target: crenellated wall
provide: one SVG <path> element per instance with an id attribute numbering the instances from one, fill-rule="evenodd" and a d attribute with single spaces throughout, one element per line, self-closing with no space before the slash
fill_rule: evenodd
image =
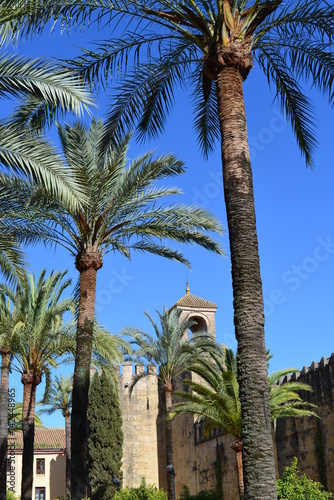
<path id="1" fill-rule="evenodd" d="M 323 357 L 319 363 L 313 362 L 309 368 L 305 368 L 287 379 L 299 380 L 312 386 L 315 392 L 302 394 L 303 399 L 317 405 L 320 419 L 312 417 L 279 420 L 276 424 L 276 435 L 277 465 L 280 476 L 285 466 L 290 464 L 294 456 L 298 457 L 300 470 L 312 479 L 322 482 L 328 490 L 334 492 L 334 352 L 330 358 Z M 158 387 L 158 381 L 156 376 L 145 377 L 138 382 L 129 399 L 129 387 L 134 373 L 140 373 L 145 368 L 141 365 L 124 364 L 119 375 L 120 397 L 124 436 L 123 461 L 124 484 L 130 486 L 139 486 L 142 476 L 151 484 L 166 488 L 165 436 L 164 431 L 164 401 L 162 392 Z M 174 460 L 176 492 L 177 498 L 184 483 L 188 485 L 192 494 L 202 490 L 221 489 L 224 500 L 238 500 L 238 488 L 234 452 L 231 448 L 233 438 L 218 428 L 207 440 L 204 436 L 202 426 L 189 416 L 175 418 L 173 423 L 174 437 Z M 149 369 L 154 372 L 155 368 L 152 364 Z"/>
<path id="2" fill-rule="evenodd" d="M 328 490 L 334 492 L 334 352 L 330 358 L 323 357 L 319 363 L 313 362 L 309 368 L 304 367 L 301 371 L 291 376 L 288 380 L 296 380 L 309 384 L 313 389 L 313 393 L 303 392 L 302 398 L 318 406 L 318 412 L 320 419 L 313 417 L 294 419 L 280 419 L 276 426 L 276 442 L 278 471 L 281 476 L 285 465 L 290 464 L 294 455 L 298 458 L 300 470 L 312 479 L 322 482 Z"/>

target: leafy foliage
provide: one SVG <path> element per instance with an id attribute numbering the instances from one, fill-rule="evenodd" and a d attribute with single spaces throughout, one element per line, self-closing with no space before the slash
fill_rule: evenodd
<path id="1" fill-rule="evenodd" d="M 141 485 L 137 488 L 125 488 L 115 494 L 114 500 L 167 500 L 167 495 L 163 489 L 158 490 L 155 486 L 147 485 L 145 480 L 146 479 L 142 478 Z"/>
<path id="2" fill-rule="evenodd" d="M 102 256 L 114 250 L 130 258 L 131 251 L 148 252 L 189 264 L 181 252 L 161 243 L 167 239 L 183 243 L 194 243 L 220 254 L 224 253 L 219 244 L 211 238 L 208 232 L 222 233 L 221 226 L 218 220 L 206 211 L 194 206 L 188 206 L 177 204 L 166 206 L 158 203 L 168 197 L 180 194 L 180 190 L 174 187 L 155 187 L 153 183 L 182 174 L 184 170 L 182 162 L 172 155 L 162 155 L 154 160 L 153 153 L 147 153 L 127 164 L 127 153 L 131 136 L 126 136 L 117 147 L 104 144 L 103 140 L 106 130 L 102 122 L 93 119 L 90 128 L 77 121 L 73 126 L 57 127 L 69 174 L 86 193 L 86 200 L 75 207 L 64 200 L 57 199 L 41 187 L 25 185 L 26 192 L 30 191 L 31 204 L 56 225 L 50 238 L 56 243 L 63 246 L 76 256 L 90 250 L 98 251 Z"/>
<path id="3" fill-rule="evenodd" d="M 44 269 L 36 281 L 35 275 L 28 274 L 27 279 L 27 288 L 14 291 L 3 284 L 2 289 L 3 293 L 11 300 L 14 305 L 11 321 L 10 335 L 0 336 L 0 347 L 2 344 L 9 346 L 13 359 L 10 367 L 22 374 L 33 372 L 36 377 L 46 376 L 46 385 L 45 390 L 47 395 L 50 387 L 50 368 L 55 367 L 60 357 L 72 350 L 73 342 L 73 336 L 70 324 L 64 324 L 63 315 L 69 311 L 74 311 L 74 300 L 69 298 L 63 299 L 62 294 L 71 285 L 71 280 L 66 279 L 66 272 L 51 272 L 47 278 Z"/>
<path id="4" fill-rule="evenodd" d="M 37 404 L 42 404 L 48 406 L 47 408 L 43 408 L 38 412 L 41 414 L 52 414 L 57 410 L 61 411 L 64 417 L 71 412 L 72 398 L 72 393 L 73 377 L 68 375 L 67 374 L 64 378 L 61 374 L 59 379 L 59 377 L 55 375 L 55 380 L 51 382 L 50 389 L 48 393 L 44 399 Z"/>
<path id="5" fill-rule="evenodd" d="M 15 493 L 9 490 L 7 490 L 7 500 L 19 500 L 17 496 L 16 497 Z"/>
<path id="6" fill-rule="evenodd" d="M 298 470 L 298 460 L 295 456 L 290 466 L 285 467 L 283 475 L 277 482 L 277 486 L 278 500 L 327 500 L 334 496 L 330 493 L 325 491 L 324 487 L 320 483 L 313 481 L 305 476 L 300 474 Z"/>
<path id="7" fill-rule="evenodd" d="M 8 426 L 8 430 L 10 433 L 18 431 L 22 431 L 22 411 L 23 403 L 19 402 L 15 402 L 15 407 L 9 409 Z M 39 415 L 42 412 L 38 412 L 38 413 L 39 414 L 35 413 L 34 418 L 35 428 L 43 427 L 43 425 Z"/>
<path id="8" fill-rule="evenodd" d="M 273 88 L 277 100 L 291 124 L 299 147 L 308 165 L 312 165 L 312 157 L 317 144 L 314 134 L 314 111 L 311 101 L 302 88 L 303 83 L 315 86 L 332 104 L 334 97 L 334 61 L 331 44 L 334 36 L 334 19 L 332 3 L 319 0 L 290 0 L 254 1 L 237 0 L 212 2 L 187 0 L 181 2 L 170 0 L 151 1 L 143 0 L 120 0 L 113 2 L 106 0 L 59 0 L 52 2 L 44 0 L 40 2 L 1 0 L 12 20 L 13 31 L 22 35 L 42 31 L 48 19 L 60 20 L 63 29 L 85 29 L 94 23 L 100 26 L 120 26 L 120 21 L 127 15 L 126 30 L 118 39 L 105 39 L 92 50 L 85 48 L 75 63 L 76 70 L 93 86 L 100 82 L 105 86 L 112 75 L 121 75 L 123 79 L 111 110 L 108 122 L 109 134 L 120 136 L 137 125 L 139 139 L 145 135 L 154 136 L 163 129 L 174 102 L 175 87 L 178 86 L 193 94 L 195 127 L 201 148 L 206 155 L 212 150 L 212 142 L 219 136 L 215 131 L 217 120 L 214 91 L 203 71 L 203 58 L 215 51 L 216 43 L 225 48 L 238 46 L 251 52 Z"/>
<path id="9" fill-rule="evenodd" d="M 126 328 L 121 331 L 125 335 L 129 335 L 133 344 L 137 347 L 134 354 L 135 359 L 143 359 L 157 367 L 156 375 L 163 385 L 168 384 L 175 380 L 187 369 L 194 358 L 202 352 L 215 345 L 213 338 L 203 332 L 194 335 L 187 339 L 187 331 L 197 322 L 187 316 L 181 319 L 182 310 L 174 309 L 169 311 L 164 308 L 162 313 L 157 311 L 160 322 L 159 326 L 148 313 L 145 313 L 152 325 L 155 333 L 155 337 L 142 330 L 134 328 Z M 138 381 L 143 377 L 153 375 L 152 371 L 149 368 L 148 371 L 139 374 L 133 378 L 133 382 L 130 386 L 130 393 Z"/>
<path id="10" fill-rule="evenodd" d="M 112 481 L 113 478 L 122 479 L 122 473 L 121 469 L 122 461 L 122 446 L 123 442 L 122 421 L 117 391 L 103 372 L 100 378 L 96 372 L 93 378 L 90 388 L 88 413 L 89 429 L 88 448 L 89 446 L 89 471 L 91 484 L 95 497 L 101 500 L 105 500 L 113 498 L 116 488 Z"/>
<path id="11" fill-rule="evenodd" d="M 204 420 L 204 432 L 209 434 L 212 429 L 218 426 L 223 428 L 229 433 L 236 438 L 242 439 L 241 422 L 241 407 L 239 397 L 239 385 L 237 379 L 237 367 L 236 358 L 232 350 L 218 346 L 210 351 L 206 357 L 198 357 L 188 369 L 200 377 L 200 381 L 184 380 L 185 384 L 190 387 L 191 392 L 176 392 L 178 396 L 182 397 L 184 401 L 174 405 L 172 416 L 179 414 L 194 414 Z M 298 370 L 293 368 L 288 368 L 269 375 L 270 400 L 271 420 L 284 417 L 313 416 L 317 417 L 316 413 L 311 409 L 313 405 L 302 400 L 299 391 L 313 391 L 309 385 L 296 381 L 291 381 L 281 384 L 276 383 L 284 376 Z"/>
<path id="12" fill-rule="evenodd" d="M 216 492 L 212 491 L 201 491 L 194 495 L 191 495 L 189 489 L 186 485 L 183 485 L 182 490 L 180 494 L 179 500 L 221 500 L 221 495 Z"/>

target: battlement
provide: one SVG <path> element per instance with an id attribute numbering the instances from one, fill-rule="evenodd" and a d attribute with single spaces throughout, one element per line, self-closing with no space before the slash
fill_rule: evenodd
<path id="1" fill-rule="evenodd" d="M 157 371 L 155 364 L 148 364 L 146 367 L 143 363 L 139 363 L 126 362 L 116 367 L 116 372 L 120 378 L 120 379 L 124 381 L 128 381 L 133 379 L 135 375 L 138 375 L 146 372 L 151 374 L 155 375 Z"/>
<path id="2" fill-rule="evenodd" d="M 296 381 L 306 376 L 314 373 L 318 371 L 320 371 L 329 365 L 334 365 L 334 351 L 328 359 L 324 355 L 319 362 L 313 361 L 309 367 L 304 366 L 301 371 L 296 372 L 291 374 L 284 377 L 281 383 L 289 382 L 292 381 Z"/>

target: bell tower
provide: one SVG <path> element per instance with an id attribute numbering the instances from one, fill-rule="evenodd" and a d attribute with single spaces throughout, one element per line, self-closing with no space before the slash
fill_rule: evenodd
<path id="1" fill-rule="evenodd" d="M 191 328 L 192 333 L 203 331 L 208 333 L 216 339 L 215 314 L 217 310 L 216 304 L 207 300 L 194 295 L 190 293 L 189 285 L 187 281 L 186 288 L 186 294 L 178 300 L 172 308 L 176 308 L 182 311 L 181 318 L 188 316 L 193 319 L 198 323 Z"/>

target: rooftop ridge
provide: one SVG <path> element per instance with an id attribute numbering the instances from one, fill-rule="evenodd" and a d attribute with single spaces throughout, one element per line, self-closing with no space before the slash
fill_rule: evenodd
<path id="1" fill-rule="evenodd" d="M 187 293 L 183 296 L 176 302 L 172 308 L 174 307 L 181 306 L 187 307 L 202 308 L 213 308 L 217 309 L 217 305 L 213 302 L 208 300 L 192 294 L 187 290 Z"/>
<path id="2" fill-rule="evenodd" d="M 34 446 L 34 450 L 62 450 L 66 448 L 65 427 L 40 427 L 35 429 Z M 9 442 L 15 442 L 15 450 L 23 450 L 23 435 L 22 431 L 16 431 L 14 432 L 9 432 L 8 439 Z"/>

